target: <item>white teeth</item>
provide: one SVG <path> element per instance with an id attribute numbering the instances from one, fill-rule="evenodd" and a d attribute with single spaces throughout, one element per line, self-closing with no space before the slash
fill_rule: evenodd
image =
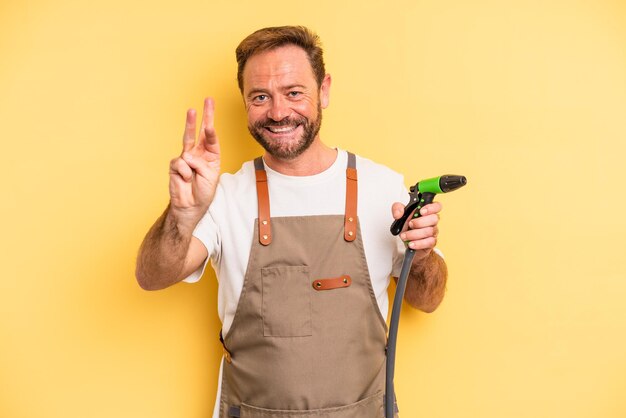
<path id="1" fill-rule="evenodd" d="M 273 133 L 284 133 L 289 132 L 295 129 L 296 128 L 291 126 L 288 126 L 284 127 L 266 127 Z"/>

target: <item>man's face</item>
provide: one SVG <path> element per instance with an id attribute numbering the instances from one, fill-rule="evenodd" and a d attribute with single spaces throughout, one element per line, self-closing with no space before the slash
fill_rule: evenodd
<path id="1" fill-rule="evenodd" d="M 330 85 L 330 77 L 326 76 L 320 89 L 317 83 L 305 51 L 297 46 L 288 45 L 254 55 L 246 63 L 243 73 L 243 94 L 248 117 L 248 128 L 253 137 L 259 142 L 268 153 L 277 158 L 287 160 L 295 158 L 304 152 L 316 140 L 321 125 L 322 111 L 328 104 L 328 92 Z"/>

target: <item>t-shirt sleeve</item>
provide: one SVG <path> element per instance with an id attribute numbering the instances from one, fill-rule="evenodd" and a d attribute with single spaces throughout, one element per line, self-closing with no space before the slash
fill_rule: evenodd
<path id="1" fill-rule="evenodd" d="M 183 281 L 189 283 L 193 283 L 199 281 L 203 274 L 210 259 L 216 262 L 219 254 L 220 245 L 219 228 L 212 215 L 210 209 L 197 225 L 192 235 L 201 241 L 206 248 L 208 253 L 208 256 L 200 267 Z"/>

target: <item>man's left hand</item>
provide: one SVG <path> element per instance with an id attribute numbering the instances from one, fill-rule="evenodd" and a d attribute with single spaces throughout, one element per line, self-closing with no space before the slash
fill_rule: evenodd
<path id="1" fill-rule="evenodd" d="M 404 224 L 400 237 L 404 242 L 408 242 L 408 247 L 416 251 L 415 257 L 417 260 L 426 258 L 436 246 L 438 233 L 439 212 L 442 210 L 442 204 L 436 201 L 421 208 L 420 211 L 421 216 L 417 218 L 409 217 L 409 221 Z M 401 203 L 397 202 L 392 205 L 392 214 L 395 219 L 399 219 L 404 212 L 405 205 Z"/>

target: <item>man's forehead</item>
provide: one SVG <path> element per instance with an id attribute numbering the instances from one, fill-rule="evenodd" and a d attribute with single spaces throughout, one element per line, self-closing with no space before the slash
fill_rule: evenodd
<path id="1" fill-rule="evenodd" d="M 315 81 L 314 73 L 306 53 L 302 48 L 294 45 L 286 45 L 272 49 L 260 52 L 250 57 L 245 65 L 243 73 L 244 87 L 250 87 L 249 83 L 253 84 L 265 81 L 282 79 L 293 82 L 297 81 L 301 83 Z"/>

